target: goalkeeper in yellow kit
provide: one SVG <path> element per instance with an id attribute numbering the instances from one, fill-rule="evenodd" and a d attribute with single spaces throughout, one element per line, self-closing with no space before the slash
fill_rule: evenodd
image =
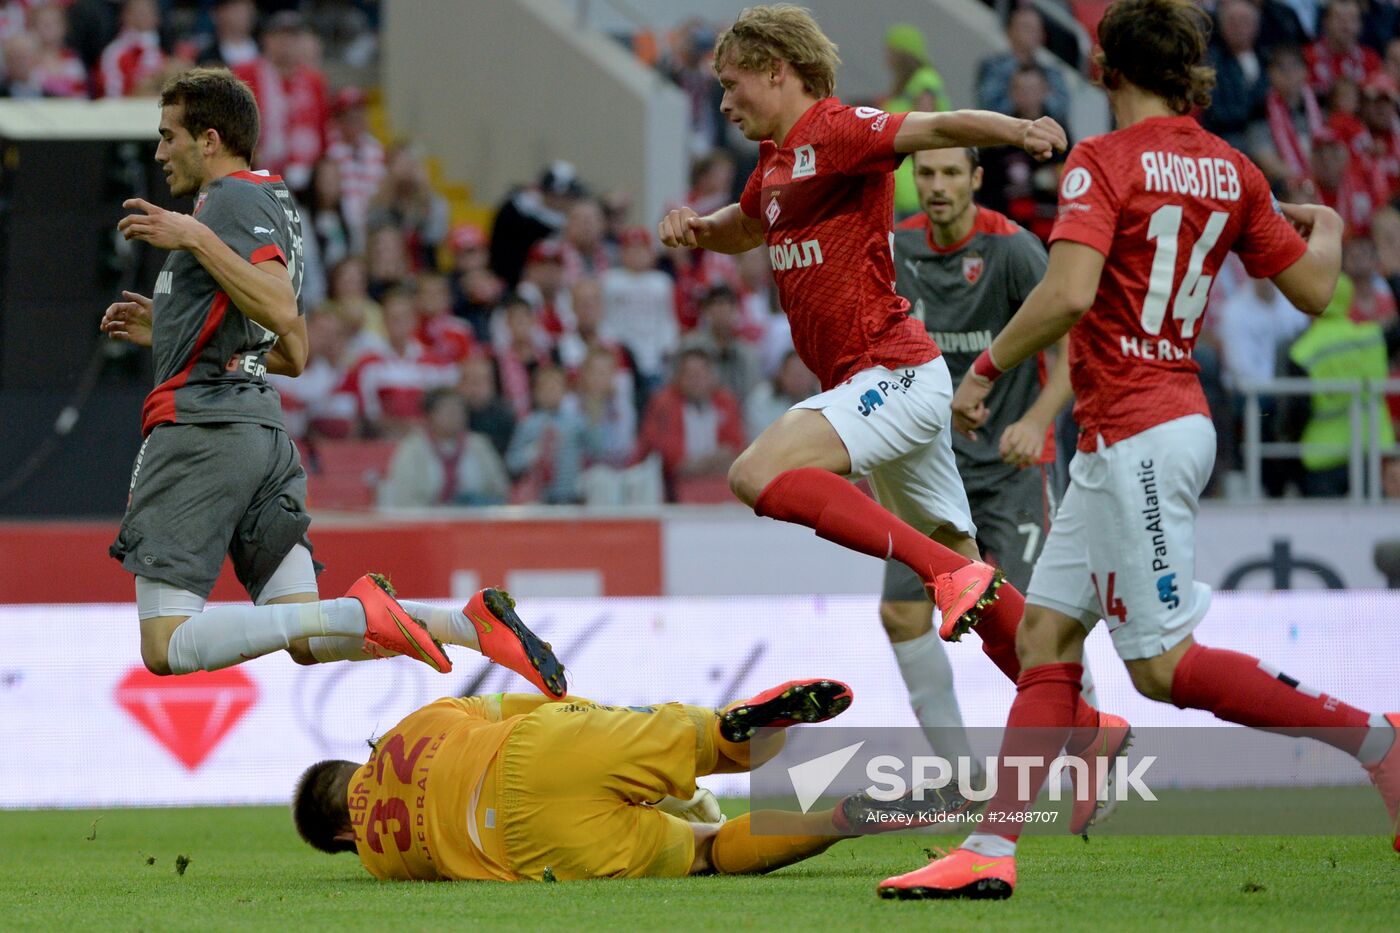
<path id="1" fill-rule="evenodd" d="M 292 805 L 295 825 L 307 843 L 326 852 L 355 851 L 369 872 L 380 879 L 537 881 L 548 873 L 559 880 L 613 877 L 672 877 L 714 872 L 732 874 L 766 872 L 818 854 L 854 830 L 860 798 L 847 798 L 835 811 L 766 814 L 768 826 L 787 827 L 788 835 L 754 835 L 747 814 L 724 823 L 712 796 L 696 787 L 697 776 L 746 771 L 777 754 L 783 744 L 780 732 L 753 738 L 756 730 L 831 719 L 851 705 L 851 689 L 833 679 L 788 682 L 721 710 L 671 703 L 647 707 L 609 707 L 581 698 L 507 694 L 439 700 L 409 715 L 378 741 L 367 763 L 331 760 L 314 764 L 299 780 Z"/>

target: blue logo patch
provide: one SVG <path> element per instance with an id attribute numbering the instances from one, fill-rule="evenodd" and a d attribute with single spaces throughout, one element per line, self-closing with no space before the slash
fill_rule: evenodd
<path id="1" fill-rule="evenodd" d="M 1178 608 L 1180 604 L 1175 573 L 1169 573 L 1157 579 L 1157 586 L 1159 601 L 1172 609 Z"/>
<path id="2" fill-rule="evenodd" d="M 877 408 L 884 404 L 884 398 L 881 392 L 877 389 L 869 389 L 860 396 L 859 403 L 859 410 L 863 417 L 867 417 Z"/>

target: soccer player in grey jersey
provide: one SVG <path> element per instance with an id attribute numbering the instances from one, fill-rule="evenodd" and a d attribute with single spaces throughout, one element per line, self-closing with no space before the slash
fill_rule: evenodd
<path id="1" fill-rule="evenodd" d="M 894 237 L 897 292 L 911 303 L 911 314 L 922 321 L 941 350 L 956 383 L 1010 318 L 1046 270 L 1046 250 L 1035 236 L 998 213 L 972 202 L 983 176 L 975 148 L 918 151 L 911 157 L 922 212 L 898 225 Z M 953 449 L 977 530 L 977 542 L 986 557 L 999 566 L 1016 589 L 1025 589 L 1054 511 L 1054 485 L 1049 474 L 1054 461 L 1052 423 L 1071 396 L 1067 357 L 1062 346 L 1052 369 L 1027 364 L 1003 376 L 988 403 L 991 415 L 975 438 L 953 433 Z M 919 580 L 905 565 L 890 559 L 887 563 L 880 612 L 918 720 L 938 753 L 953 757 L 969 754 L 947 655 L 930 619 L 932 609 Z M 1092 704 L 1092 684 L 1086 671 L 1084 698 Z"/>
<path id="2" fill-rule="evenodd" d="M 306 478 L 295 447 L 284 430 L 277 393 L 264 379 L 267 372 L 297 376 L 307 360 L 307 333 L 300 294 L 302 247 L 299 215 L 282 179 L 248 169 L 259 131 L 259 113 L 250 89 L 225 69 L 196 69 L 171 79 L 162 90 L 157 160 L 164 168 L 173 195 L 197 197 L 193 215 L 169 211 L 135 198 L 122 205 L 133 211 L 117 225 L 125 238 L 170 251 L 150 298 L 128 291 L 106 310 L 100 328 L 110 337 L 153 348 L 157 381 L 143 408 L 143 442 L 133 469 L 127 512 L 110 553 L 135 575 L 143 661 L 157 675 L 221 668 L 283 649 L 301 664 L 405 654 L 444 672 L 452 667 L 437 640 L 467 645 L 520 672 L 546 693 L 564 694 L 562 670 L 546 646 L 525 629 L 502 592 L 486 589 L 461 612 L 395 600 L 382 578 L 366 574 L 341 600 L 319 600 L 308 532 Z M 204 608 L 226 553 L 255 605 Z"/>

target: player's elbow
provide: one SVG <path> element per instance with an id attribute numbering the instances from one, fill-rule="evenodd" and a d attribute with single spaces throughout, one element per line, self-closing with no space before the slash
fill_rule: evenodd
<path id="1" fill-rule="evenodd" d="M 1057 316 L 1068 321 L 1071 326 L 1076 322 L 1090 309 L 1095 299 L 1097 288 L 1081 283 L 1071 281 L 1060 283 L 1052 290 L 1050 303 Z"/>
<path id="2" fill-rule="evenodd" d="M 280 374 L 292 377 L 300 376 L 304 371 L 309 353 L 303 348 L 300 352 L 289 353 L 284 356 L 283 364 L 279 369 Z"/>

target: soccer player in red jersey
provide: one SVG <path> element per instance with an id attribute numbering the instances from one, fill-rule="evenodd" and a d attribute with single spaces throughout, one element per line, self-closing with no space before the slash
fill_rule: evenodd
<path id="1" fill-rule="evenodd" d="M 734 493 L 759 514 L 812 527 L 822 537 L 877 558 L 896 558 L 916 571 L 943 614 L 942 634 L 953 641 L 975 624 L 988 654 L 1012 679 L 1019 673 L 1014 646 L 1021 596 L 980 560 L 965 492 L 957 473 L 948 428 L 951 381 L 939 349 L 896 292 L 891 247 L 893 169 L 907 152 L 943 147 L 1017 145 L 1042 160 L 1067 144 L 1062 128 L 1050 118 L 1030 121 L 982 111 L 892 114 L 868 107 L 847 107 L 833 96 L 837 51 L 806 10 L 785 4 L 750 8 L 718 39 L 714 66 L 724 90 L 721 111 L 751 139 L 761 141 L 760 158 L 740 200 L 703 217 L 686 207 L 669 212 L 658 227 L 663 244 L 739 254 L 766 243 L 782 303 L 789 317 L 797 353 L 821 381 L 823 392 L 798 404 L 762 433 L 734 464 L 728 477 Z M 872 501 L 847 481 L 848 476 L 868 476 L 880 503 Z"/>
<path id="2" fill-rule="evenodd" d="M 1248 655 L 1197 645 L 1190 634 L 1208 609 L 1210 589 L 1194 580 L 1194 518 L 1213 463 L 1215 436 L 1191 355 L 1212 280 L 1230 249 L 1238 253 L 1251 277 L 1270 278 L 1297 307 L 1316 316 L 1332 297 L 1340 267 L 1342 220 L 1326 206 L 1276 204 L 1261 172 L 1246 157 L 1203 129 L 1188 113 L 1208 103 L 1214 74 L 1203 65 L 1210 19 L 1190 0 L 1119 0 L 1099 24 L 1100 66 L 1119 129 L 1076 145 L 1067 163 L 1045 277 L 963 380 L 952 404 L 957 427 L 970 430 L 985 417 L 984 401 L 996 377 L 1070 332 L 1071 375 L 1081 436 L 1068 490 L 1031 579 L 1017 645 L 1023 668 L 1000 757 L 1037 756 L 1048 766 L 1031 770 L 1030 797 L 1019 797 L 1015 772 L 1003 765 L 980 831 L 952 853 L 916 871 L 880 883 L 882 897 L 1007 897 L 1014 887 L 1018 821 L 1045 781 L 1049 763 L 1074 735 L 1084 637 L 1102 617 L 1137 689 L 1152 699 L 1211 712 L 1229 722 L 1319 739 L 1352 754 L 1367 768 L 1395 823 L 1400 795 L 1400 714 L 1371 715 L 1312 689 Z"/>

